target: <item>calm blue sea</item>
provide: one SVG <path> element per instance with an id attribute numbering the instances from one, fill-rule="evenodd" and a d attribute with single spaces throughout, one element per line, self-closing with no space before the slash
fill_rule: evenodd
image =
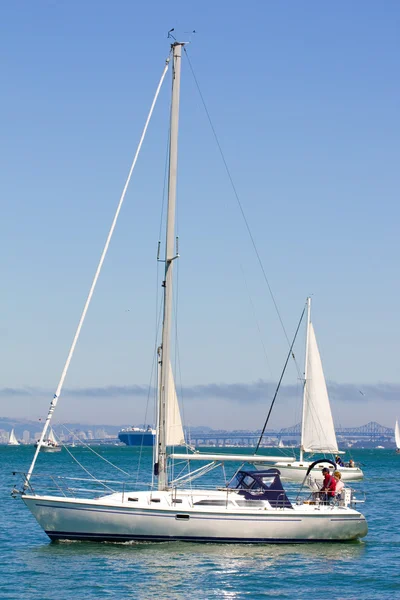
<path id="1" fill-rule="evenodd" d="M 11 488 L 21 481 L 12 475 L 12 470 L 27 471 L 33 452 L 33 447 L 0 448 L 1 491 L 0 538 L 0 599 L 50 600 L 55 598 L 63 600 L 90 600 L 106 598 L 124 599 L 237 599 L 252 598 L 335 600 L 400 599 L 400 515 L 399 508 L 400 486 L 400 457 L 391 450 L 354 450 L 353 457 L 364 465 L 367 501 L 362 510 L 368 519 L 369 534 L 362 542 L 347 544 L 273 545 L 267 546 L 173 543 L 159 543 L 105 544 L 80 542 L 51 543 L 21 501 L 10 496 Z M 98 452 L 136 477 L 139 449 L 125 447 L 98 447 Z M 38 472 L 77 473 L 72 458 L 64 450 L 60 453 L 40 455 L 37 468 Z M 115 479 L 117 475 L 104 466 L 87 449 L 77 448 L 75 452 L 86 467 L 101 477 L 105 474 Z M 141 459 L 143 467 L 151 463 L 151 452 L 146 450 Z"/>

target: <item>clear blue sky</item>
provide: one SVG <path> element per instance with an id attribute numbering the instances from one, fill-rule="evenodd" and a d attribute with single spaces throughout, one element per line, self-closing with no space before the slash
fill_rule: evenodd
<path id="1" fill-rule="evenodd" d="M 400 4 L 394 1 L 323 4 L 319 2 L 162 2 L 94 1 L 58 3 L 42 0 L 2 4 L 0 45 L 2 82 L 1 205 L 0 380 L 2 415 L 35 418 L 45 413 L 58 379 L 169 48 L 166 33 L 172 26 L 182 38 L 197 30 L 188 51 L 288 333 L 292 336 L 306 296 L 313 294 L 313 316 L 327 378 L 332 384 L 332 404 L 337 424 L 360 424 L 373 419 L 390 426 L 400 412 L 399 343 L 399 122 Z M 254 392 L 260 380 L 275 382 L 288 349 L 187 64 L 183 60 L 178 203 L 180 245 L 178 321 L 181 383 L 186 387 L 185 413 L 190 423 L 230 428 L 259 426 L 269 400 Z M 164 87 L 65 387 L 83 391 L 61 400 L 56 418 L 116 423 L 142 421 L 146 397 L 117 394 L 111 402 L 92 388 L 149 384 L 155 334 L 156 256 L 163 185 L 170 80 Z M 291 425 L 299 418 L 299 403 L 285 394 L 272 425 Z M 284 383 L 296 386 L 296 373 L 292 368 Z M 261 329 L 260 339 L 251 302 Z M 204 386 L 196 397 L 193 386 Z M 297 353 L 302 361 L 302 338 Z"/>

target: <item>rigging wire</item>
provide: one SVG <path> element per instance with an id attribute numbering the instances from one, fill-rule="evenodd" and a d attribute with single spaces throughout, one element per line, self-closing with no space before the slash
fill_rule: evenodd
<path id="1" fill-rule="evenodd" d="M 260 267 L 263 274 L 264 279 L 266 283 L 280 323 L 288 344 L 290 347 L 290 341 L 288 336 L 274 295 L 265 270 L 252 233 L 247 219 L 234 182 L 218 137 L 202 93 L 187 51 L 186 46 L 183 49 L 185 53 L 199 94 L 211 128 L 226 171 L 233 191 L 249 236 Z"/>
<path id="2" fill-rule="evenodd" d="M 147 421 L 147 417 L 150 400 L 150 395 L 153 389 L 154 390 L 155 396 L 155 401 L 157 398 L 157 383 L 152 389 L 151 383 L 155 375 L 157 381 L 157 363 L 158 359 L 157 350 L 157 341 L 159 328 L 161 320 L 162 310 L 162 305 L 160 305 L 158 317 L 156 325 L 156 330 L 155 341 L 151 371 L 146 404 L 145 417 L 145 424 Z M 138 482 L 139 478 L 143 448 L 143 435 L 142 437 L 142 442 L 140 448 L 139 456 L 136 474 L 136 482 Z M 153 479 L 151 483 L 154 483 Z"/>
<path id="3" fill-rule="evenodd" d="M 98 457 L 125 475 L 130 476 L 130 474 L 122 469 L 116 465 L 94 450 L 94 448 L 88 444 L 87 444 L 82 440 L 72 431 L 64 424 L 62 423 L 59 425 L 64 428 L 68 433 L 78 440 L 82 446 L 89 450 Z M 73 458 L 81 465 L 77 459 L 73 455 L 65 444 L 61 444 Z M 96 481 L 99 481 L 96 479 L 95 477 Z"/>
<path id="4" fill-rule="evenodd" d="M 162 227 L 164 216 L 165 201 L 168 175 L 169 157 L 170 133 L 170 126 L 168 126 L 167 138 L 165 154 L 165 159 L 163 185 L 161 200 L 160 216 L 158 238 L 157 264 L 156 271 L 156 291 L 155 314 L 155 332 L 154 347 L 152 367 L 152 371 L 150 381 L 150 386 L 155 374 L 154 399 L 154 413 L 156 421 L 158 420 L 157 412 L 158 378 L 158 341 L 162 316 L 163 305 L 160 301 L 160 296 L 159 292 L 160 286 L 160 271 L 159 266 L 161 261 L 159 257 L 161 242 Z M 142 453 L 142 445 L 141 447 L 137 470 L 137 478 L 138 480 L 140 470 Z M 154 443 L 153 448 L 153 463 L 157 462 L 155 457 L 156 447 Z M 152 469 L 152 485 L 154 485 L 154 469 Z M 149 402 L 150 394 L 149 392 L 147 403 Z M 169 109 L 171 110 L 171 99 Z M 147 405 L 146 407 L 146 416 L 147 414 Z"/>
<path id="5" fill-rule="evenodd" d="M 297 362 L 295 355 L 292 351 L 293 344 L 291 345 L 276 301 L 259 253 L 241 202 L 234 182 L 216 131 L 195 73 L 186 46 L 183 49 L 187 58 L 190 69 L 204 109 L 222 160 L 235 197 L 252 245 L 269 292 L 288 345 L 290 349 L 287 361 L 292 358 L 294 362 L 298 377 L 302 379 L 302 372 Z M 305 394 L 309 395 L 307 389 Z M 278 389 L 281 386 L 279 381 Z M 273 404 L 276 399 L 274 396 Z"/>
<path id="6" fill-rule="evenodd" d="M 104 483 L 104 481 L 100 480 L 93 475 L 70 451 L 67 447 L 68 446 L 63 446 L 73 460 L 78 464 L 80 468 L 86 472 L 94 481 L 110 491 L 114 493 L 115 493 L 115 490 Z"/>
<path id="7" fill-rule="evenodd" d="M 186 425 L 185 409 L 185 405 L 183 389 L 182 380 L 182 374 L 180 352 L 178 333 L 178 322 L 177 313 L 178 307 L 176 302 L 176 306 L 174 306 L 175 324 L 175 374 L 179 373 L 179 379 L 180 395 L 182 411 L 182 417 L 183 423 L 182 428 Z M 189 439 L 185 436 L 185 449 L 187 454 L 189 454 L 189 450 L 193 450 L 190 440 L 190 431 L 189 433 Z M 176 272 L 177 282 L 176 289 L 178 289 L 178 278 L 179 266 L 177 266 Z M 188 461 L 187 466 L 189 474 L 191 471 L 191 465 Z M 186 427 L 186 434 L 188 431 L 188 427 Z M 191 480 L 189 480 L 190 485 L 191 487 Z"/>
<path id="8" fill-rule="evenodd" d="M 255 306 L 250 293 L 247 280 L 245 274 L 242 264 L 240 266 L 242 272 L 242 276 L 245 284 L 246 290 L 248 293 L 249 301 L 252 308 L 255 322 L 260 338 L 261 343 L 263 350 L 266 363 L 271 376 L 272 376 L 272 371 L 270 363 L 262 335 L 261 329 L 259 321 L 257 317 Z"/>
<path id="9" fill-rule="evenodd" d="M 155 105 L 168 69 L 170 60 L 170 56 L 168 56 L 149 111 L 135 155 L 121 195 L 116 210 L 94 277 L 73 340 L 55 393 L 51 402 L 46 420 L 33 459 L 26 477 L 25 485 L 27 486 L 31 476 L 42 444 L 62 390 L 63 386 L 80 334 L 103 264 L 110 244 L 131 178 L 135 166 L 153 113 Z"/>
<path id="10" fill-rule="evenodd" d="M 293 351 L 293 347 L 301 324 L 306 308 L 304 306 L 297 328 L 287 356 L 277 387 L 266 419 L 259 439 L 254 453 L 256 454 L 259 448 L 266 428 L 277 396 L 286 368 Z"/>

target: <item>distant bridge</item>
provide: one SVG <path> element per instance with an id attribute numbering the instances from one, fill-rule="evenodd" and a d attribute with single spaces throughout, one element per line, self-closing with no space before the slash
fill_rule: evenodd
<path id="1" fill-rule="evenodd" d="M 368 438 L 372 440 L 382 437 L 394 438 L 394 429 L 382 426 L 376 422 L 370 422 L 358 427 L 340 428 L 336 428 L 336 433 L 338 437 L 348 437 L 362 439 Z M 301 430 L 301 424 L 299 423 L 291 427 L 282 429 L 278 432 L 280 436 L 300 436 Z"/>
<path id="2" fill-rule="evenodd" d="M 262 430 L 250 431 L 237 430 L 235 431 L 227 431 L 219 430 L 205 433 L 190 432 L 190 441 L 196 445 L 206 444 L 212 442 L 218 446 L 223 446 L 230 444 L 256 445 Z M 373 442 L 380 441 L 388 441 L 394 438 L 394 429 L 383 426 L 375 422 L 370 422 L 360 427 L 336 428 L 336 435 L 341 440 L 353 441 L 360 440 L 368 440 Z M 280 440 L 300 438 L 301 432 L 301 423 L 296 424 L 296 425 L 278 430 L 266 430 L 263 437 L 264 440 L 271 438 Z"/>

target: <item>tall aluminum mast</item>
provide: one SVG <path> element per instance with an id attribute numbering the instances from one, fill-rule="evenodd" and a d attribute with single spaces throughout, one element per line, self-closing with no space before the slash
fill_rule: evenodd
<path id="1" fill-rule="evenodd" d="M 178 138 L 180 87 L 181 55 L 182 47 L 186 44 L 179 42 L 172 43 L 173 59 L 172 82 L 172 95 L 170 119 L 169 173 L 168 190 L 168 201 L 165 256 L 165 277 L 163 282 L 164 292 L 164 304 L 162 338 L 160 358 L 161 364 L 159 388 L 158 423 L 156 443 L 156 456 L 155 473 L 158 477 L 158 490 L 164 490 L 168 488 L 167 471 L 166 440 L 166 408 L 168 401 L 168 384 L 170 357 L 172 305 L 173 299 L 172 293 L 173 275 L 173 261 L 176 257 L 175 252 L 175 215 L 177 172 Z"/>

